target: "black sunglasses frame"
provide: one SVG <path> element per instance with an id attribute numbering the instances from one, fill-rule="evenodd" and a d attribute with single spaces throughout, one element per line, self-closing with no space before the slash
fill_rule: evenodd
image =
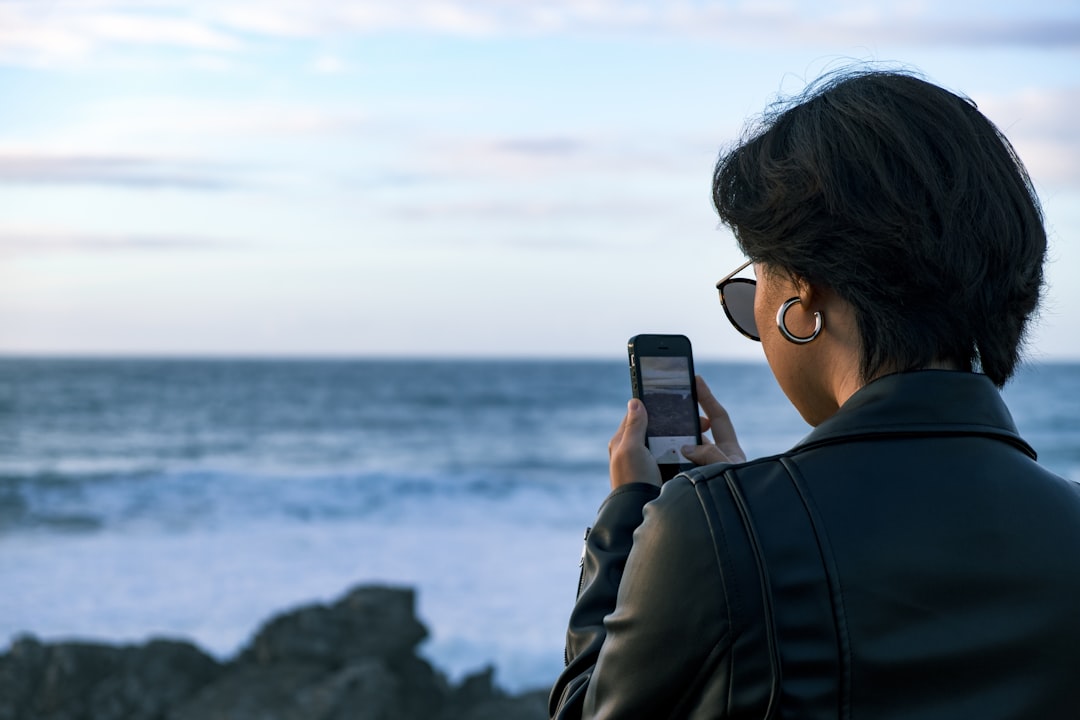
<path id="1" fill-rule="evenodd" d="M 744 328 L 735 318 L 725 299 L 725 289 L 729 286 L 735 284 L 747 284 L 751 286 L 756 290 L 756 280 L 747 278 L 738 278 L 734 277 L 752 264 L 753 260 L 749 260 L 720 280 L 716 285 L 725 314 L 730 322 L 740 334 L 754 341 L 760 342 L 760 336 Z"/>

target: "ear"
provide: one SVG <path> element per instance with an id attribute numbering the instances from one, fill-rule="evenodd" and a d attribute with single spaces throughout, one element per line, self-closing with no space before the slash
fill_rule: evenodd
<path id="1" fill-rule="evenodd" d="M 811 313 L 815 311 L 822 311 L 826 305 L 835 294 L 826 286 L 813 284 L 803 276 L 782 269 L 776 277 L 788 284 L 793 292 L 800 300 L 800 308 Z M 764 272 L 777 272 L 765 266 Z"/>
<path id="2" fill-rule="evenodd" d="M 793 276 L 792 280 L 797 294 L 800 299 L 802 308 L 810 312 L 823 310 L 835 295 L 830 289 L 824 286 L 811 283 L 801 276 Z"/>

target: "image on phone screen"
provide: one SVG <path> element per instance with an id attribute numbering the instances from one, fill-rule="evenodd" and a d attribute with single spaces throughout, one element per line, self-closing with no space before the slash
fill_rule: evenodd
<path id="1" fill-rule="evenodd" d="M 679 450 L 683 445 L 695 445 L 696 439 L 698 410 L 693 401 L 689 363 L 686 357 L 673 356 L 669 357 L 645 356 L 639 358 L 642 388 L 641 397 L 648 414 L 647 444 L 658 463 L 680 463 L 685 461 Z"/>

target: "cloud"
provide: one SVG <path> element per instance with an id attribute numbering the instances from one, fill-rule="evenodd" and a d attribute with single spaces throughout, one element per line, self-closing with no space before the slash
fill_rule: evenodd
<path id="1" fill-rule="evenodd" d="M 735 47 L 834 47 L 839 44 L 951 47 L 1017 46 L 1037 48 L 1080 48 L 1080 15 L 1066 3 L 1029 4 L 1007 11 L 983 0 L 960 0 L 948 3 L 885 2 L 868 5 L 861 0 L 824 0 L 818 3 L 595 0 L 554 0 L 540 4 L 499 0 L 353 0 L 163 0 L 137 3 L 127 0 L 7 0 L 0 4 L 0 62 L 11 64 L 73 63 L 109 50 L 166 46 L 198 52 L 241 53 L 266 38 L 324 38 L 390 32 L 424 33 L 468 37 L 543 35 L 630 35 L 677 38 L 714 38 Z"/>
<path id="2" fill-rule="evenodd" d="M 685 173 L 699 170 L 710 171 L 715 151 L 712 143 L 697 143 L 681 138 L 656 137 L 646 141 L 638 137 L 620 137 L 613 132 L 603 137 L 587 135 L 528 135 L 505 137 L 428 137 L 414 141 L 411 149 L 416 155 L 412 160 L 400 163 L 398 169 L 412 176 L 432 179 L 464 179 L 500 181 L 515 180 L 537 183 L 549 179 L 565 180 L 590 176 L 598 179 L 609 176 L 624 178 L 633 175 L 644 177 L 685 177 Z"/>
<path id="3" fill-rule="evenodd" d="M 77 124 L 82 133 L 91 135 L 96 139 L 106 137 L 129 143 L 132 138 L 145 138 L 152 142 L 159 142 L 162 136 L 185 137 L 227 136 L 231 139 L 273 136 L 305 136 L 355 132 L 364 128 L 368 122 L 368 114 L 352 107 L 320 106 L 312 103 L 253 100 L 240 98 L 227 99 L 217 98 L 212 99 L 148 94 L 128 98 L 103 100 L 90 106 Z"/>
<path id="4" fill-rule="evenodd" d="M 239 242 L 217 238 L 173 235 L 88 233 L 61 229 L 15 228 L 0 227 L 0 254 L 7 255 L 45 254 L 58 253 L 68 255 L 74 252 L 92 253 L 142 251 L 163 251 L 214 250 L 239 246 Z"/>
<path id="5" fill-rule="evenodd" d="M 609 220 L 613 218 L 655 218 L 667 208 L 658 203 L 632 202 L 628 200 L 596 201 L 591 202 L 519 200 L 481 200 L 477 201 L 443 202 L 418 202 L 397 206 L 391 213 L 403 219 L 421 221 L 459 219 L 473 219 L 522 221 L 556 219 L 561 221 L 588 218 Z"/>
<path id="6" fill-rule="evenodd" d="M 565 34 L 641 34 L 683 37 L 714 37 L 741 45 L 791 46 L 842 43 L 893 42 L 914 45 L 971 45 L 1080 46 L 1080 19 L 1063 4 L 1065 18 L 1031 4 L 1004 18 L 985 2 L 935 3 L 888 2 L 868 6 L 861 0 L 835 0 L 816 3 L 776 2 L 727 2 L 595 0 L 558 0 L 542 3 L 508 3 L 503 0 L 400 0 L 392 4 L 379 0 L 343 3 L 326 0 L 262 0 L 258 2 L 220 2 L 218 21 L 246 32 L 274 35 L 320 35 L 329 31 L 363 33 L 390 31 L 423 32 L 466 36 Z"/>
<path id="7" fill-rule="evenodd" d="M 180 2 L 133 3 L 116 0 L 109 2 L 93 0 L 7 0 L 0 4 L 0 62 L 15 65 L 45 65 L 80 62 L 97 52 L 118 47 L 136 47 L 149 48 L 172 47 L 192 50 L 236 52 L 244 46 L 243 37 L 234 31 L 217 27 L 203 17 L 191 12 Z"/>
<path id="8" fill-rule="evenodd" d="M 329 55 L 320 55 L 313 60 L 311 64 L 312 71 L 319 74 L 338 74 L 346 70 L 346 65 L 344 61 L 337 57 Z"/>
<path id="9" fill-rule="evenodd" d="M 517 9 L 504 3 L 460 0 L 398 0 L 392 3 L 369 0 L 341 3 L 324 0 L 234 0 L 214 4 L 206 13 L 222 25 L 246 33 L 264 36 L 307 37 L 353 33 L 368 34 L 389 31 L 421 32 L 467 36 L 483 36 L 515 31 L 519 26 Z"/>
<path id="10" fill-rule="evenodd" d="M 580 140 L 568 137 L 533 137 L 525 138 L 509 139 L 497 142 L 494 146 L 496 150 L 508 153 L 535 156 L 565 156 L 574 154 L 582 150 L 583 144 Z"/>
<path id="11" fill-rule="evenodd" d="M 8 153 L 0 155 L 0 184 L 105 185 L 141 189 L 177 188 L 191 190 L 213 191 L 231 189 L 235 185 L 224 168 L 199 163 L 130 156 L 24 154 Z"/>
<path id="12" fill-rule="evenodd" d="M 1074 121 L 1080 114 L 1080 86 L 1065 88 L 1029 88 L 1015 94 L 1003 95 L 988 94 L 974 97 L 979 107 L 1002 131 L 1010 140 L 1025 163 L 1037 187 L 1056 186 L 1080 187 L 1080 126 Z"/>

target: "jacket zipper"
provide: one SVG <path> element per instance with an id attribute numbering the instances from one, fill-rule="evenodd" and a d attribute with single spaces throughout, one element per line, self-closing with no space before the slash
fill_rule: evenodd
<path id="1" fill-rule="evenodd" d="M 575 599 L 580 598 L 584 583 L 584 563 L 587 547 L 587 543 L 592 527 L 587 527 L 584 534 L 582 550 L 579 561 L 579 579 L 577 591 Z M 564 665 L 569 667 L 570 661 L 568 647 L 564 645 Z"/>
<path id="2" fill-rule="evenodd" d="M 579 566 L 580 572 L 576 598 L 580 596 L 584 583 L 584 564 L 587 548 L 587 542 L 591 532 L 592 527 L 587 527 L 584 534 L 583 544 L 579 561 Z"/>

